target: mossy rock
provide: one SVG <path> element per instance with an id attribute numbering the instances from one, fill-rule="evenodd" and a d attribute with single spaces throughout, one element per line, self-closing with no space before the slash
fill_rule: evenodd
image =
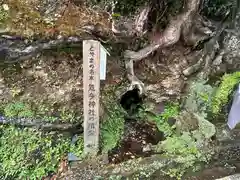
<path id="1" fill-rule="evenodd" d="M 229 98 L 233 91 L 236 87 L 236 86 L 240 81 L 240 72 L 235 72 L 231 74 L 225 74 L 222 78 L 222 80 L 214 96 L 212 104 L 212 112 L 214 115 L 218 115 L 221 111 L 224 106 L 228 104 L 228 102 L 232 99 L 229 99 Z"/>

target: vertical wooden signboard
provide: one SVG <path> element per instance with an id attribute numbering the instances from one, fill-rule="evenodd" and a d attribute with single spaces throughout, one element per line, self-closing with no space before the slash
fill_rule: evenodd
<path id="1" fill-rule="evenodd" d="M 94 155 L 98 152 L 99 142 L 99 113 L 100 79 L 100 44 L 98 41 L 90 40 L 87 40 L 83 41 L 83 83 L 84 91 L 83 89 L 84 97 L 84 103 L 83 101 L 84 109 L 84 153 L 86 154 L 90 154 Z"/>

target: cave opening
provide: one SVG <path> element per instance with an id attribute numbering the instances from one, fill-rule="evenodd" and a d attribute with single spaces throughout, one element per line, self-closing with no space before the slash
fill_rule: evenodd
<path id="1" fill-rule="evenodd" d="M 127 111 L 126 112 L 130 115 L 136 114 L 143 103 L 144 96 L 142 96 L 141 97 L 140 92 L 138 88 L 134 88 L 134 89 L 128 91 L 121 96 L 120 103 L 123 109 Z"/>

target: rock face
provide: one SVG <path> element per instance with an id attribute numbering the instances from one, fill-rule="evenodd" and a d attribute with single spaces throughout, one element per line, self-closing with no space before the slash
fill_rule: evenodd
<path id="1" fill-rule="evenodd" d="M 177 44 L 170 48 L 161 49 L 153 56 L 145 59 L 135 65 L 135 72 L 138 78 L 145 84 L 146 94 L 149 99 L 155 101 L 156 103 L 160 103 L 163 101 L 168 100 L 172 98 L 176 99 L 180 98 L 182 92 L 185 86 L 185 82 L 186 78 L 183 76 L 182 72 L 188 65 L 188 64 L 193 62 L 187 62 L 190 57 L 189 55 L 185 55 L 189 49 L 181 44 Z"/>
<path id="2" fill-rule="evenodd" d="M 215 179 L 218 180 L 236 180 L 240 179 L 240 174 L 236 174 L 232 175 L 221 178 Z"/>

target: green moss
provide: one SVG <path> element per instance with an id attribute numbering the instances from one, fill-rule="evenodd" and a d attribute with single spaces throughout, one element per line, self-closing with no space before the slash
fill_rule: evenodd
<path id="1" fill-rule="evenodd" d="M 81 154 L 83 146 L 81 142 L 76 146 L 71 146 L 69 137 L 65 137 L 58 133 L 49 133 L 37 131 L 33 129 L 21 129 L 9 126 L 1 126 L 0 131 L 0 164 L 1 170 L 0 175 L 1 179 L 38 179 L 47 174 L 48 172 L 53 171 L 55 172 L 59 162 L 66 154 L 70 150 L 79 154 Z"/>
<path id="2" fill-rule="evenodd" d="M 196 166 L 196 163 L 201 162 L 206 162 L 210 159 L 211 154 L 201 150 L 198 145 L 201 144 L 203 139 L 210 138 L 209 136 L 212 136 L 215 131 L 211 129 L 214 128 L 208 124 L 199 123 L 199 129 L 193 132 L 181 132 L 181 135 L 177 135 L 174 129 L 175 125 L 171 126 L 168 122 L 169 118 L 177 118 L 179 116 L 180 112 L 179 104 L 175 103 L 171 103 L 166 105 L 163 113 L 147 118 L 153 120 L 156 124 L 159 130 L 163 132 L 167 140 L 165 140 L 156 145 L 156 151 L 161 152 L 164 157 L 166 157 L 174 162 L 174 167 L 169 166 L 169 167 L 161 171 L 172 177 L 179 179 L 181 179 L 182 175 L 189 169 Z M 208 95 L 204 91 L 200 91 L 203 92 L 197 95 L 199 95 L 198 99 L 201 99 L 201 102 L 209 103 L 207 99 Z M 148 173 L 148 177 L 152 176 Z M 196 168 L 192 169 L 196 171 Z M 197 104 L 199 105 L 199 101 Z M 200 120 L 203 121 L 203 119 Z"/>
<path id="3" fill-rule="evenodd" d="M 33 5 L 28 2 L 19 0 L 10 1 L 12 0 L 7 0 L 6 3 L 8 4 L 9 8 L 9 17 L 7 22 L 6 20 L 6 25 L 11 31 L 23 36 L 27 37 L 31 37 L 36 34 L 43 34 L 43 36 L 46 31 L 46 29 L 50 28 L 52 25 L 44 21 L 43 16 L 42 18 L 40 12 L 36 11 L 34 5 Z"/>
<path id="4" fill-rule="evenodd" d="M 190 84 L 189 90 L 190 92 L 185 96 L 187 96 L 184 103 L 184 108 L 188 110 L 189 111 L 200 114 L 206 114 L 211 109 L 213 96 L 215 89 L 204 81 L 203 80 L 200 80 L 193 82 Z"/>
<path id="5" fill-rule="evenodd" d="M 228 98 L 232 91 L 235 85 L 240 82 L 240 72 L 235 72 L 231 74 L 225 74 L 222 79 L 222 81 L 218 89 L 217 90 L 215 95 L 213 99 L 212 108 L 212 113 L 216 115 L 217 114 L 218 114 L 224 105 L 226 105 L 229 100 Z"/>

